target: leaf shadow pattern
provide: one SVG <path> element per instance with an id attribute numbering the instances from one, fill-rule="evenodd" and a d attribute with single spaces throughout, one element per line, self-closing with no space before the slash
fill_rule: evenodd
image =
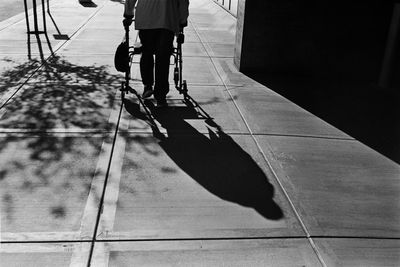
<path id="1" fill-rule="evenodd" d="M 0 74 L 0 92 L 7 91 L 9 85 L 6 81 L 15 80 L 32 71 L 33 66 L 42 66 L 0 110 L 0 153 L 0 179 L 1 209 L 5 214 L 2 218 L 3 231 L 27 231 L 48 229 L 42 223 L 34 224 L 35 220 L 22 223 L 24 218 L 21 213 L 28 211 L 28 207 L 36 212 L 39 220 L 40 216 L 50 217 L 48 224 L 67 229 L 80 223 L 76 215 L 87 197 L 95 171 L 96 163 L 101 151 L 101 144 L 116 127 L 116 122 L 109 121 L 110 113 L 120 104 L 116 98 L 120 76 L 112 74 L 107 70 L 107 66 L 92 65 L 88 66 L 73 64 L 63 57 L 55 55 L 46 61 L 34 58 Z M 95 197 L 100 198 L 100 191 Z"/>
<path id="2" fill-rule="evenodd" d="M 32 77 L 30 81 L 19 90 L 22 92 L 17 95 L 1 110 L 1 115 L 0 128 L 10 128 L 27 129 L 35 131 L 44 131 L 56 128 L 61 128 L 65 129 L 76 128 L 82 129 L 93 128 L 104 130 L 111 130 L 104 109 L 108 109 L 113 107 L 116 94 L 115 88 L 109 88 L 115 84 L 117 77 L 109 74 L 103 65 L 99 67 L 93 66 L 80 66 L 72 64 L 58 56 L 55 56 L 43 65 L 39 74 Z M 19 74 L 10 72 L 6 74 L 12 76 Z M 27 63 L 27 68 L 30 68 L 31 63 Z"/>
<path id="3" fill-rule="evenodd" d="M 160 136 L 158 131 L 157 135 L 160 140 L 159 144 L 164 151 L 180 168 L 208 191 L 221 199 L 254 209 L 266 219 L 278 220 L 284 217 L 283 211 L 273 199 L 274 193 L 274 188 L 263 171 L 249 154 L 230 136 L 222 131 L 221 127 L 209 119 L 201 118 L 207 123 L 208 137 L 200 132 L 184 120 L 196 118 L 192 116 L 198 113 L 193 105 L 186 108 L 155 108 L 152 102 L 146 102 L 153 116 L 167 132 L 167 136 Z M 131 107 L 127 107 L 128 111 L 138 110 Z M 138 113 L 130 113 L 137 118 Z M 128 102 L 124 105 L 133 104 Z"/>

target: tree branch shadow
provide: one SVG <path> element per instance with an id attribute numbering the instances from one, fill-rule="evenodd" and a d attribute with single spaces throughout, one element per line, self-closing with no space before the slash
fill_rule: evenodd
<path id="1" fill-rule="evenodd" d="M 95 171 L 96 161 L 101 153 L 101 145 L 107 134 L 115 129 L 117 123 L 109 121 L 110 111 L 119 105 L 116 96 L 118 89 L 117 83 L 121 77 L 110 73 L 107 66 L 87 66 L 75 64 L 60 56 L 54 55 L 45 61 L 43 56 L 25 61 L 2 73 L 0 77 L 0 92 L 10 91 L 10 81 L 21 83 L 21 87 L 15 90 L 15 95 L 10 98 L 0 110 L 0 159 L 2 163 L 0 167 L 1 208 L 5 215 L 2 219 L 3 231 L 20 231 L 19 225 L 26 225 L 20 215 L 24 202 L 31 203 L 37 201 L 43 204 L 36 209 L 46 209 L 49 215 L 48 221 L 62 227 L 76 222 L 70 210 L 87 198 Z M 28 81 L 21 82 L 21 77 L 29 73 L 33 74 Z M 100 191 L 95 197 L 100 198 Z M 45 206 L 42 201 L 49 201 Z"/>

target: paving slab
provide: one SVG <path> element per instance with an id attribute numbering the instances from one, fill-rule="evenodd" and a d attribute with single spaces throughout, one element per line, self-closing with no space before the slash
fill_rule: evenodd
<path id="1" fill-rule="evenodd" d="M 236 26 L 236 22 L 231 15 L 224 16 L 217 20 L 213 17 L 206 16 L 199 21 L 196 15 L 191 14 L 191 19 L 193 22 L 193 28 L 198 31 L 201 31 L 206 35 L 202 36 L 209 39 L 202 39 L 203 41 L 212 39 L 215 43 L 222 43 L 222 41 L 216 38 L 216 31 L 225 31 L 224 37 L 227 42 L 232 42 L 232 35 L 235 36 Z M 206 34 L 207 30 L 214 31 L 211 35 Z M 225 11 L 222 12 L 221 15 L 225 15 Z"/>
<path id="2" fill-rule="evenodd" d="M 112 131 L 117 125 L 118 118 L 121 101 L 114 99 L 118 89 L 114 86 L 93 84 L 71 84 L 61 81 L 57 83 L 34 83 L 25 84 L 0 111 L 0 131 L 32 131 L 36 132 L 45 131 L 71 132 L 88 131 Z"/>
<path id="3" fill-rule="evenodd" d="M 391 266 L 395 267 L 400 265 L 400 240 L 380 239 L 361 239 L 341 238 L 323 239 L 323 238 L 314 239 L 316 246 L 321 253 L 323 259 L 328 266 L 369 266 L 373 267 L 380 266 Z"/>
<path id="4" fill-rule="evenodd" d="M 321 265 L 309 244 L 303 239 L 296 239 L 290 240 L 285 239 L 281 240 L 227 240 L 223 241 L 213 240 L 185 241 L 135 242 L 117 242 L 101 244 L 97 243 L 94 252 L 95 257 L 94 262 L 100 266 L 211 266 L 317 266 Z"/>
<path id="5" fill-rule="evenodd" d="M 187 84 L 198 85 L 223 85 L 221 79 L 216 70 L 210 58 L 192 57 L 184 57 L 183 76 L 185 80 L 187 80 Z M 171 67 L 170 74 L 170 81 L 173 81 L 173 72 Z"/>
<path id="6" fill-rule="evenodd" d="M 89 258 L 90 247 L 90 243 L 37 243 L 33 244 L 1 244 L 0 251 L 0 258 L 2 266 L 13 267 L 27 266 L 25 267 L 38 266 L 44 267 L 47 266 L 57 266 L 61 267 L 74 266 L 86 266 Z"/>
<path id="7" fill-rule="evenodd" d="M 55 56 L 43 64 L 38 62 L 32 66 L 29 62 L 9 73 L 5 72 L 3 77 L 14 76 L 17 72 L 31 74 L 30 78 L 22 87 L 17 83 L 22 81 L 18 80 L 13 84 L 0 86 L 0 88 L 4 88 L 0 99 L 3 105 L 7 100 L 7 105 L 0 110 L 1 122 L 0 128 L 7 131 L 16 130 L 24 130 L 43 131 L 52 130 L 63 131 L 87 131 L 91 129 L 98 131 L 107 131 L 116 127 L 121 102 L 116 98 L 122 79 L 121 75 L 110 73 L 113 67 L 86 61 L 80 63 L 79 56 L 66 57 Z M 35 68 L 41 64 L 40 70 Z"/>
<path id="8" fill-rule="evenodd" d="M 184 135 L 172 134 L 160 141 L 151 135 L 130 134 L 121 135 L 115 144 L 125 150 L 118 150 L 116 165 L 120 166 L 115 172 L 119 173 L 115 181 L 110 180 L 110 192 L 106 191 L 105 200 L 108 206 L 104 207 L 99 228 L 98 239 L 150 239 L 260 237 L 283 236 L 304 236 L 304 233 L 292 210 L 256 147 L 252 138 L 248 136 L 230 136 L 222 132 L 214 132 L 204 135 L 193 128 L 191 132 Z"/>
<path id="9" fill-rule="evenodd" d="M 257 140 L 271 162 L 280 180 L 305 224 L 311 236 L 330 236 L 398 238 L 400 234 L 400 185 L 399 181 L 400 173 L 400 166 L 357 141 L 335 140 L 316 138 L 284 137 L 276 136 L 256 136 Z"/>
<path id="10" fill-rule="evenodd" d="M 1 144 L 0 157 L 2 164 L 0 171 L 1 217 L 1 241 L 41 241 L 72 240 L 90 238 L 94 228 L 95 217 L 87 215 L 98 210 L 102 187 L 94 187 L 92 184 L 105 178 L 105 172 L 95 166 L 101 163 L 100 159 L 109 158 L 110 152 L 106 149 L 107 135 L 51 134 L 1 134 L 0 139 Z"/>
<path id="11" fill-rule="evenodd" d="M 189 22 L 188 28 L 184 28 L 185 40 L 185 42 L 183 46 L 184 47 L 189 43 L 199 43 L 201 42 L 199 37 L 197 33 L 192 29 L 192 30 L 190 29 L 191 23 Z"/>
<path id="12" fill-rule="evenodd" d="M 185 43 L 182 48 L 182 54 L 185 55 L 185 59 L 187 57 L 208 57 L 207 51 L 202 43 L 192 43 L 188 42 L 190 43 Z"/>
<path id="13" fill-rule="evenodd" d="M 190 20 L 194 23 L 194 27 L 200 29 L 233 29 L 236 24 L 236 19 L 231 15 L 224 10 L 220 8 L 214 3 L 202 3 L 202 6 L 194 6 L 197 5 L 193 2 L 191 5 L 190 16 Z M 214 28 L 210 27 L 214 26 Z"/>
<path id="14" fill-rule="evenodd" d="M 51 42 L 53 47 L 58 45 L 60 43 L 65 41 L 65 38 L 58 39 L 62 34 L 65 37 L 70 37 L 94 14 L 103 6 L 101 5 L 95 9 L 88 9 L 81 6 L 78 1 L 57 1 L 60 3 L 54 4 L 55 1 L 51 1 L 49 12 L 46 12 L 46 29 L 44 26 L 42 18 L 41 7 L 39 11 L 38 28 L 39 31 L 46 31 L 47 37 Z M 26 53 L 26 43 L 27 37 L 20 39 L 15 38 L 23 33 L 28 36 L 27 31 L 27 26 L 24 17 L 22 18 L 10 25 L 5 26 L 0 32 L 0 37 L 2 40 L 0 47 L 0 52 L 9 53 Z M 31 10 L 29 13 L 29 28 L 32 32 L 34 30 L 33 15 Z M 46 39 L 46 34 L 39 34 L 39 39 Z M 42 45 L 43 49 L 48 49 L 44 46 L 46 41 L 42 41 Z M 30 37 L 36 37 L 32 33 Z M 71 16 L 75 17 L 71 20 Z"/>
<path id="15" fill-rule="evenodd" d="M 11 56 L 7 55 L 0 55 L 0 106 L 4 105 L 17 91 L 26 81 L 42 64 L 40 59 L 34 59 L 32 56 L 30 60 L 27 55 L 15 55 Z"/>
<path id="16" fill-rule="evenodd" d="M 222 80 L 224 85 L 228 87 L 266 87 L 241 73 L 234 64 L 232 56 L 228 58 L 212 58 L 212 60 L 218 73 Z"/>
<path id="17" fill-rule="evenodd" d="M 76 28 L 71 28 L 63 33 L 65 36 L 60 36 L 56 30 L 49 30 L 45 33 L 41 34 L 28 34 L 25 24 L 19 24 L 12 27 L 6 29 L 0 32 L 0 37 L 2 41 L 0 43 L 0 54 L 8 55 L 10 56 L 15 54 L 30 55 L 28 54 L 35 55 L 41 54 L 47 57 L 66 41 L 67 37 L 73 33 Z"/>
<path id="18" fill-rule="evenodd" d="M 111 85 L 115 84 L 119 85 L 124 79 L 124 74 L 116 70 L 114 66 L 114 54 L 95 54 L 97 53 L 83 55 L 81 54 L 77 54 L 63 53 L 62 51 L 49 63 L 50 69 L 53 68 L 57 71 L 66 72 L 68 68 L 63 69 L 63 64 L 72 68 L 71 72 L 78 77 L 74 78 L 73 81 L 75 81 L 89 83 L 101 84 L 103 78 L 104 80 L 103 84 L 107 84 Z M 31 78 L 30 82 L 37 82 L 38 79 L 43 82 L 44 78 L 38 72 L 38 75 Z M 79 77 L 79 73 L 76 72 L 82 70 L 82 72 L 84 77 Z M 50 81 L 54 79 L 57 81 L 57 76 L 50 80 Z"/>
<path id="19" fill-rule="evenodd" d="M 198 33 L 202 42 L 209 43 L 226 43 L 231 44 L 235 43 L 235 32 L 233 31 L 228 31 L 225 29 L 223 30 L 198 30 Z"/>
<path id="20" fill-rule="evenodd" d="M 233 57 L 234 53 L 234 44 L 230 44 L 222 43 L 224 44 L 218 43 L 204 43 L 206 50 L 210 57 L 221 57 L 226 58 Z"/>
<path id="21" fill-rule="evenodd" d="M 50 1 L 50 12 L 46 14 L 47 22 L 47 30 L 46 34 L 32 35 L 34 34 L 27 34 L 27 27 L 23 16 L 17 15 L 14 19 L 10 18 L 9 23 L 4 22 L 0 32 L 0 38 L 2 41 L 0 44 L 0 89 L 1 105 L 15 92 L 15 87 L 9 90 L 10 86 L 22 85 L 26 80 L 52 53 L 56 51 L 72 36 L 84 25 L 91 16 L 97 12 L 99 8 L 90 10 L 81 6 L 77 1 Z M 33 29 L 33 24 L 32 11 L 29 11 L 29 18 L 31 23 L 30 28 Z M 40 31 L 44 29 L 40 18 L 39 27 Z M 70 20 L 72 14 L 74 19 Z M 105 1 L 96 1 L 100 3 Z"/>
<path id="22" fill-rule="evenodd" d="M 246 87 L 232 87 L 228 89 L 250 128 L 254 134 L 285 135 L 301 136 L 324 137 L 347 139 L 353 139 L 353 138 L 322 120 L 283 97 L 265 87 L 254 87 L 248 86 Z"/>
<path id="23" fill-rule="evenodd" d="M 34 71 L 42 65 L 39 57 L 32 57 L 30 59 L 26 53 L 19 55 L 0 55 L 0 87 L 2 88 L 0 94 L 5 90 L 4 86 L 7 87 L 10 85 L 16 85 L 24 83 L 28 77 L 32 75 Z"/>
<path id="24" fill-rule="evenodd" d="M 113 139 L 122 103 L 118 90 L 124 75 L 113 68 L 114 51 L 123 37 L 122 16 L 123 6 L 121 1 L 96 0 L 92 7 L 83 7 L 78 1 L 59 0 L 51 2 L 52 23 L 49 16 L 47 36 L 27 36 L 24 18 L 19 16 L 0 24 L 0 105 L 7 104 L 0 109 L 0 162 L 5 163 L 0 167 L 1 235 L 0 261 L 8 266 L 87 266 L 92 240 L 94 245 L 91 266 L 149 265 L 196 266 L 320 266 L 319 257 L 325 265 L 397 266 L 399 261 L 399 166 L 253 80 L 238 71 L 233 62 L 236 19 L 210 0 L 191 0 L 190 19 L 184 46 L 184 78 L 188 81 L 190 94 L 214 120 L 208 122 L 199 109 L 188 108 L 172 86 L 168 101 L 172 105 L 165 111 L 152 110 L 159 132 L 155 132 L 132 96 L 127 96 L 132 106 L 124 105 L 118 127 L 119 134 L 114 144 Z M 141 93 L 142 88 L 138 64 L 139 57 L 135 57 L 132 69 L 133 83 Z M 135 39 L 136 33 L 131 26 L 131 40 Z M 52 50 L 58 55 L 47 60 Z M 100 226 L 94 234 L 97 221 Z M 102 213 L 98 221 L 100 205 Z"/>
<path id="25" fill-rule="evenodd" d="M 33 54 L 37 58 L 41 58 L 36 55 L 42 55 L 44 59 L 51 55 L 53 51 L 53 47 L 51 44 L 49 45 L 43 41 L 37 39 L 42 39 L 46 37 L 41 37 L 37 38 L 33 36 L 30 41 L 24 40 L 6 40 L 1 42 L 0 49 L 0 54 L 24 54 L 31 58 Z"/>
<path id="26" fill-rule="evenodd" d="M 3 84 L 5 85 L 0 85 L 0 106 L 3 106 L 18 90 L 21 86 L 22 85 L 14 84 Z"/>
<path id="27" fill-rule="evenodd" d="M 65 46 L 59 54 L 63 55 L 67 53 L 72 54 L 78 54 L 84 56 L 95 54 L 105 54 L 113 60 L 114 56 L 117 46 L 121 43 L 123 32 L 116 37 L 108 39 L 108 38 L 100 41 L 98 40 L 86 40 L 83 42 L 74 41 Z"/>
<path id="28" fill-rule="evenodd" d="M 230 42 L 232 41 L 231 36 L 235 36 L 236 26 L 236 21 L 231 15 L 227 15 L 225 11 L 223 11 L 217 14 L 221 16 L 219 17 L 201 14 L 200 16 L 192 13 L 190 19 L 193 23 L 193 28 L 197 31 L 201 31 L 207 35 L 205 36 L 212 37 L 216 37 L 216 32 L 221 31 L 225 31 L 224 37 Z M 218 43 L 222 41 L 214 38 L 213 40 Z M 211 35 L 206 34 L 206 31 L 212 31 Z M 205 39 L 202 40 L 205 41 Z"/>
<path id="29" fill-rule="evenodd" d="M 122 20 L 121 23 L 121 27 L 119 28 L 115 24 L 115 28 L 111 29 L 91 28 L 87 27 L 87 25 L 78 32 L 74 38 L 74 42 L 79 42 L 82 46 L 87 41 L 91 41 L 95 40 L 98 41 L 98 45 L 95 47 L 101 48 L 101 46 L 106 46 L 105 40 L 106 41 L 113 40 L 117 40 L 121 41 L 123 36 L 124 36 L 124 29 L 122 25 Z M 135 32 L 132 28 L 130 32 L 133 36 L 132 32 Z M 93 49 L 91 50 L 95 50 L 97 49 Z M 81 41 L 86 41 L 84 42 Z"/>

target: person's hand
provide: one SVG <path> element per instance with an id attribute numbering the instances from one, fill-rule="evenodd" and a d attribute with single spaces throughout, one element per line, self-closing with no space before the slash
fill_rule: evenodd
<path id="1" fill-rule="evenodd" d="M 187 21 L 184 21 L 180 23 L 180 28 L 182 28 L 183 30 L 183 28 L 188 26 L 188 25 Z"/>
<path id="2" fill-rule="evenodd" d="M 123 23 L 124 27 L 128 27 L 132 24 L 133 18 L 133 16 L 131 15 L 124 15 L 124 18 Z"/>

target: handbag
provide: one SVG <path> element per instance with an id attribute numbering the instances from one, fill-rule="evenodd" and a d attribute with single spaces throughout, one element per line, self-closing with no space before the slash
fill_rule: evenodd
<path id="1" fill-rule="evenodd" d="M 129 68 L 129 47 L 127 42 L 126 41 L 122 41 L 118 46 L 115 53 L 114 60 L 114 64 L 117 71 L 122 72 L 128 72 Z"/>

